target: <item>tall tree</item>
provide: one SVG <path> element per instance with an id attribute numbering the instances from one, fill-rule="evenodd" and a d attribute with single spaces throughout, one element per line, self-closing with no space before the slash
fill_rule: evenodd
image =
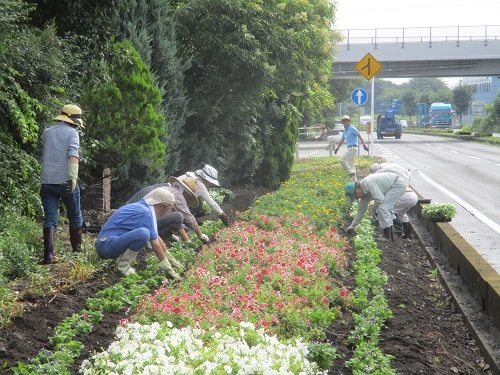
<path id="1" fill-rule="evenodd" d="M 130 41 L 139 52 L 144 62 L 148 64 L 162 93 L 162 103 L 161 108 L 166 120 L 166 133 L 164 139 L 167 150 L 164 170 L 169 175 L 178 170 L 181 158 L 180 149 L 180 134 L 189 114 L 188 103 L 184 85 L 184 72 L 189 66 L 189 62 L 182 59 L 178 56 L 177 46 L 175 38 L 175 22 L 173 12 L 169 0 L 126 0 L 123 7 L 118 9 L 116 15 L 116 22 L 120 35 Z"/>
<path id="2" fill-rule="evenodd" d="M 164 124 L 166 119 L 157 111 L 161 101 L 160 90 L 155 87 L 152 75 L 138 53 L 129 42 L 115 43 L 100 66 L 96 66 L 96 70 L 101 70 L 103 77 L 99 82 L 87 81 L 82 98 L 82 106 L 89 109 L 86 118 L 85 135 L 81 138 L 84 145 L 84 164 L 86 179 L 89 183 L 100 181 L 105 168 L 112 168 L 113 175 L 112 194 L 114 205 L 125 200 L 134 192 L 155 178 L 162 167 L 165 154 L 165 145 L 160 141 L 165 131 Z"/>
<path id="3" fill-rule="evenodd" d="M 453 103 L 457 113 L 459 114 L 459 118 L 460 126 L 462 126 L 462 117 L 464 113 L 467 113 L 472 102 L 474 89 L 474 85 L 465 85 L 462 83 L 458 84 L 453 90 Z"/>

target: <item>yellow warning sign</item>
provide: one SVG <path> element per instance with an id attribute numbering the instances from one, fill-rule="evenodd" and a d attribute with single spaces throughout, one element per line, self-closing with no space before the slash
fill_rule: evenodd
<path id="1" fill-rule="evenodd" d="M 368 52 L 355 66 L 356 70 L 368 80 L 369 80 L 373 77 L 382 69 L 382 65 Z"/>

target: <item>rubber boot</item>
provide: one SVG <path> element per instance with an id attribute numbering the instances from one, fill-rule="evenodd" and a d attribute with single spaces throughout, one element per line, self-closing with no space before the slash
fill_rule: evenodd
<path id="1" fill-rule="evenodd" d="M 115 264 L 117 271 L 123 275 L 123 276 L 127 276 L 131 274 L 135 274 L 135 270 L 131 267 L 131 263 L 135 260 L 138 254 L 139 253 L 128 249 L 127 250 L 116 258 L 115 259 Z"/>
<path id="2" fill-rule="evenodd" d="M 398 218 L 394 218 L 396 219 L 393 219 L 393 223 L 394 233 L 398 235 L 403 234 L 403 226 L 401 222 Z"/>
<path id="3" fill-rule="evenodd" d="M 403 229 L 404 233 L 403 234 L 402 239 L 410 239 L 412 238 L 411 225 L 409 222 L 403 222 L 402 225 L 403 225 Z"/>
<path id="4" fill-rule="evenodd" d="M 43 264 L 51 264 L 53 260 L 55 254 L 54 253 L 54 245 L 55 229 L 54 227 L 51 227 L 47 228 L 43 228 L 44 253 L 44 257 Z"/>
<path id="5" fill-rule="evenodd" d="M 70 235 L 70 240 L 73 252 L 79 252 L 81 248 L 82 238 L 82 228 L 70 229 L 72 228 L 69 229 Z"/>
<path id="6" fill-rule="evenodd" d="M 383 242 L 394 241 L 393 227 L 391 226 L 392 227 L 383 228 L 383 233 L 382 237 L 379 237 L 378 240 Z"/>

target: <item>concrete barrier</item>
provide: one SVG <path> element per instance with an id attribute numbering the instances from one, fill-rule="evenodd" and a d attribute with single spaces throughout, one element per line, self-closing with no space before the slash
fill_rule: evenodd
<path id="1" fill-rule="evenodd" d="M 432 239 L 434 247 L 425 246 L 427 241 L 422 239 L 422 234 L 418 236 L 430 259 L 438 269 L 441 279 L 450 293 L 457 307 L 463 314 L 467 324 L 488 364 L 494 374 L 500 375 L 500 275 L 448 222 L 431 222 L 422 216 L 422 210 L 425 204 L 418 204 L 411 209 L 412 217 L 416 217 L 420 228 L 423 228 Z M 463 292 L 470 293 L 470 300 L 458 295 Z M 464 291 L 460 291 L 461 286 L 460 279 L 465 286 Z M 418 193 L 419 199 L 423 199 Z"/>

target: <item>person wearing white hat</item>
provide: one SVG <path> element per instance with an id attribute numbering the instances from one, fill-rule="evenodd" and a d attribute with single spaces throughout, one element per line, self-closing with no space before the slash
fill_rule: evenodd
<path id="1" fill-rule="evenodd" d="M 352 125 L 351 124 L 350 116 L 344 115 L 341 120 L 341 121 L 344 126 L 344 130 L 341 138 L 337 147 L 333 153 L 337 154 L 340 148 L 345 141 L 347 145 L 347 152 L 341 157 L 340 162 L 343 168 L 349 172 L 349 176 L 352 181 L 356 181 L 355 157 L 358 152 L 358 145 L 360 141 L 363 146 L 365 151 L 369 150 L 368 146 L 366 145 L 357 128 Z"/>
<path id="2" fill-rule="evenodd" d="M 218 171 L 213 167 L 205 163 L 203 168 L 195 171 L 196 172 L 187 172 L 183 175 L 178 177 L 179 180 L 183 180 L 187 177 L 195 177 L 198 182 L 198 186 L 195 192 L 195 194 L 200 201 L 200 206 L 204 200 L 211 208 L 215 214 L 219 216 L 220 219 L 225 226 L 229 226 L 229 217 L 225 214 L 220 206 L 213 199 L 209 193 L 208 188 L 215 186 L 220 188 L 220 184 L 218 180 Z"/>
<path id="3" fill-rule="evenodd" d="M 58 225 L 59 204 L 61 200 L 65 206 L 69 221 L 70 243 L 74 252 L 79 251 L 82 240 L 82 217 L 80 207 L 80 189 L 78 185 L 78 174 L 80 142 L 78 128 L 84 128 L 81 108 L 73 104 L 63 106 L 61 114 L 54 118 L 54 125 L 44 130 L 41 137 L 43 149 L 42 162 L 42 168 L 40 178 L 41 183 L 40 194 L 44 211 L 43 235 L 44 247 L 44 264 L 51 264 L 54 258 L 54 246 L 55 230 Z"/>
<path id="4" fill-rule="evenodd" d="M 114 259 L 117 271 L 126 276 L 136 272 L 130 265 L 135 260 L 140 250 L 150 243 L 153 250 L 159 261 L 158 266 L 160 270 L 176 280 L 182 279 L 171 266 L 184 270 L 183 266 L 168 251 L 164 242 L 158 235 L 156 218 L 161 217 L 171 211 L 175 201 L 174 195 L 165 188 L 156 188 L 150 192 L 138 202 L 125 205 L 116 210 L 105 224 L 99 234 L 95 244 L 97 253 L 101 258 Z"/>

